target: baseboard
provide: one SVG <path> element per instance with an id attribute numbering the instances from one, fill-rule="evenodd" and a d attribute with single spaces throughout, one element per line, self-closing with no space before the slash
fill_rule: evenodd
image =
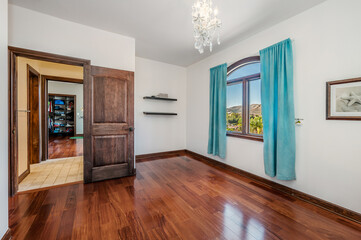
<path id="1" fill-rule="evenodd" d="M 8 240 L 12 239 L 11 235 L 11 231 L 9 228 L 7 231 L 1 239 L 2 240 Z"/>
<path id="2" fill-rule="evenodd" d="M 187 150 L 174 150 L 176 151 L 171 151 L 154 153 L 138 155 L 136 157 L 136 162 L 142 162 L 152 160 L 161 159 L 166 158 L 179 156 L 183 156 L 187 153 L 184 152 Z"/>
<path id="3" fill-rule="evenodd" d="M 18 184 L 25 179 L 26 176 L 30 174 L 30 169 L 28 168 L 27 170 L 18 177 Z"/>
<path id="4" fill-rule="evenodd" d="M 185 149 L 186 155 L 191 157 L 202 162 L 231 171 L 240 175 L 248 178 L 261 184 L 272 189 L 294 197 L 311 204 L 343 217 L 358 223 L 361 224 L 361 214 L 335 204 L 326 201 L 313 196 L 280 184 L 248 172 L 231 166 L 202 155 Z"/>
<path id="5" fill-rule="evenodd" d="M 256 175 L 240 169 L 234 167 L 189 150 L 178 150 L 174 151 L 155 153 L 135 156 L 138 163 L 140 162 L 165 158 L 179 156 L 187 156 L 191 157 L 196 160 L 203 162 L 209 165 L 225 169 L 252 180 L 264 186 L 269 188 L 283 193 L 287 195 L 291 196 L 308 203 L 326 210 L 332 213 L 355 222 L 361 224 L 361 214 L 340 206 L 299 191 L 280 184 Z"/>

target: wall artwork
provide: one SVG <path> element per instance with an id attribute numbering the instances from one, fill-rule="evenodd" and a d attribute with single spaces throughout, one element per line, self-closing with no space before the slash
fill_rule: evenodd
<path id="1" fill-rule="evenodd" d="M 331 120 L 361 120 L 361 78 L 354 78 L 356 79 L 351 79 L 335 81 L 331 81 L 326 83 L 327 89 L 326 114 L 326 119 Z"/>

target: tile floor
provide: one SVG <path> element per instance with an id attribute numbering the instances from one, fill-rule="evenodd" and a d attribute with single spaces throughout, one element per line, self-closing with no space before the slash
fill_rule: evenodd
<path id="1" fill-rule="evenodd" d="M 19 185 L 18 192 L 41 188 L 69 183 L 74 182 L 83 181 L 83 155 L 78 157 L 65 158 L 48 160 L 44 162 L 38 164 L 34 164 L 30 165 L 30 173 Z"/>

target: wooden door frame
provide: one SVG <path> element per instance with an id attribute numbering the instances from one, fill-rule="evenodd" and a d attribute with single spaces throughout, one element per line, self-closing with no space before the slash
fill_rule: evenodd
<path id="1" fill-rule="evenodd" d="M 52 62 L 71 65 L 79 66 L 83 67 L 83 90 L 85 83 L 89 82 L 90 74 L 90 67 L 91 61 L 89 60 L 65 56 L 49 53 L 14 47 L 10 46 L 8 47 L 9 75 L 9 118 L 8 131 L 9 141 L 8 145 L 9 159 L 8 158 L 9 166 L 8 172 L 9 178 L 9 196 L 12 196 L 16 194 L 18 189 L 18 139 L 17 126 L 18 122 L 17 115 L 17 92 L 18 88 L 17 83 L 17 70 L 16 57 L 24 57 L 32 59 Z M 88 158 L 89 156 L 88 150 L 84 147 L 84 160 Z M 86 114 L 84 116 L 84 125 L 87 125 Z M 84 111 L 86 108 L 86 101 L 84 101 Z"/>
<path id="2" fill-rule="evenodd" d="M 83 83 L 83 79 L 69 78 L 56 76 L 46 75 L 42 75 L 41 78 L 41 90 L 42 88 L 41 97 L 41 106 L 42 112 L 41 117 L 42 139 L 42 161 L 46 161 L 48 158 L 48 144 L 49 138 L 47 121 L 48 119 L 48 106 L 47 102 L 48 96 L 48 81 L 55 81 L 72 83 L 83 84 Z M 76 115 L 75 114 L 74 120 L 74 130 L 76 131 Z M 74 107 L 74 111 L 76 108 L 76 103 L 74 103 L 75 109 Z M 60 95 L 67 95 L 65 94 L 57 94 Z M 73 95 L 68 95 L 71 96 L 75 96 Z M 84 89 L 84 85 L 83 85 L 83 89 Z M 74 137 L 76 134 L 76 132 L 75 133 Z M 75 112 L 73 113 L 76 114 Z"/>

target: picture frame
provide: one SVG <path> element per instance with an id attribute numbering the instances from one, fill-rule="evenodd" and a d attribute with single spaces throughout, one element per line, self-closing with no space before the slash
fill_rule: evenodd
<path id="1" fill-rule="evenodd" d="M 330 81 L 326 83 L 326 120 L 361 120 L 361 78 L 354 78 L 352 79 L 341 80 L 335 81 Z"/>

